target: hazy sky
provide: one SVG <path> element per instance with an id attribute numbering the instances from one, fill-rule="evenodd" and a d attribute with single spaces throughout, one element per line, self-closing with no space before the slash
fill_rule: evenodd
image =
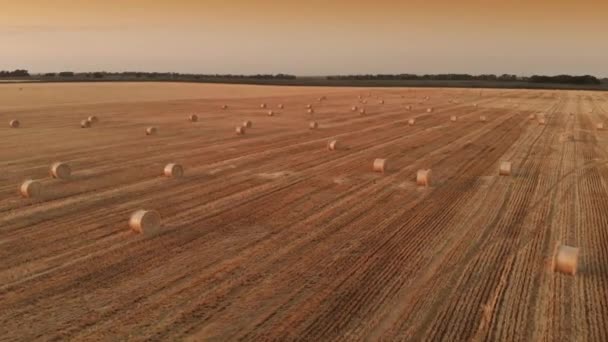
<path id="1" fill-rule="evenodd" d="M 554 74 L 563 73 L 608 76 L 608 0 L 374 0 L 114 0 L 0 0 L 0 69 L 24 68 L 34 72 L 71 70 L 78 71 L 164 71 L 210 73 L 288 73 L 302 75 L 357 73 L 476 73 Z"/>

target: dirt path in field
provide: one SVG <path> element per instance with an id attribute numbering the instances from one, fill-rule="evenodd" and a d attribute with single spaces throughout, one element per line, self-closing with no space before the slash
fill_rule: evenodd
<path id="1" fill-rule="evenodd" d="M 608 105 L 601 93 L 566 91 L 482 90 L 464 89 L 380 89 L 269 87 L 169 84 L 40 85 L 0 85 L 0 120 L 20 119 L 22 128 L 0 127 L 0 275 L 0 335 L 9 340 L 122 340 L 270 340 L 522 340 L 608 340 L 608 291 L 608 214 L 608 137 L 595 124 L 608 121 Z M 547 267 L 556 240 L 581 248 L 581 271 L 575 278 L 554 273 Z M 136 235 L 127 228 L 129 214 L 140 208 L 157 209 L 163 218 L 163 231 L 155 236 Z M 20 182 L 28 178 L 41 179 L 44 192 L 40 199 L 23 199 L 16 194 Z M 62 182 L 48 178 L 48 165 L 57 159 L 71 163 L 74 179 Z M 185 166 L 185 178 L 172 180 L 160 176 L 165 163 L 178 162 Z M 414 182 L 417 169 L 433 169 L 433 186 L 419 189 Z M 388 158 L 392 169 L 384 175 L 370 171 L 374 158 Z M 498 162 L 513 161 L 513 176 L 498 177 Z M 101 121 L 89 129 L 79 129 L 79 121 L 94 113 Z M 234 127 L 249 119 L 254 123 L 244 136 L 234 135 Z M 544 112 L 548 122 L 543 127 L 527 116 Z M 341 149 L 331 152 L 326 149 L 327 140 L 338 139 Z M 157 126 L 159 135 L 145 136 L 146 126 Z M 365 116 L 349 109 L 354 105 L 366 108 Z M 313 119 L 320 124 L 317 130 L 307 129 Z M 314 115 L 305 110 L 308 103 L 315 107 Z M 186 121 L 195 112 L 200 122 Z"/>

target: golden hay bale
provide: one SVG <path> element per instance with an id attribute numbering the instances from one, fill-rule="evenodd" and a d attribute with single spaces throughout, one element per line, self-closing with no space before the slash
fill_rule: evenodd
<path id="1" fill-rule="evenodd" d="M 501 161 L 500 165 L 499 166 L 499 175 L 502 176 L 509 176 L 511 175 L 512 167 L 512 163 L 507 161 Z"/>
<path id="2" fill-rule="evenodd" d="M 367 104 L 367 100 L 363 100 L 362 102 L 363 104 Z"/>
<path id="3" fill-rule="evenodd" d="M 87 120 L 81 120 L 80 124 L 81 128 L 90 128 L 91 126 L 91 122 Z"/>
<path id="4" fill-rule="evenodd" d="M 222 109 L 225 110 L 229 109 L 228 108 L 228 105 L 224 104 L 223 106 L 222 104 Z"/>
<path id="5" fill-rule="evenodd" d="M 39 197 L 41 192 L 41 187 L 42 189 L 41 183 L 35 180 L 26 180 L 21 184 L 20 189 L 20 193 L 22 197 L 28 198 L 32 198 Z"/>
<path id="6" fill-rule="evenodd" d="M 480 121 L 482 122 L 486 122 L 487 120 L 486 116 L 482 115 L 480 117 Z"/>
<path id="7" fill-rule="evenodd" d="M 373 165 L 373 171 L 377 172 L 381 172 L 383 173 L 387 171 L 388 171 L 388 163 L 387 159 L 378 158 L 374 160 Z"/>
<path id="8" fill-rule="evenodd" d="M 138 210 L 130 216 L 129 223 L 130 228 L 137 233 L 152 234 L 157 232 L 161 226 L 161 219 L 160 215 L 157 211 L 151 210 Z"/>
<path id="9" fill-rule="evenodd" d="M 157 133 L 157 128 L 155 127 L 147 127 L 146 130 L 146 135 L 156 135 Z"/>
<path id="10" fill-rule="evenodd" d="M 260 106 L 260 108 L 264 109 L 268 106 L 267 105 L 266 103 L 262 103 Z"/>
<path id="11" fill-rule="evenodd" d="M 380 100 L 379 103 L 380 105 L 381 103 L 381 105 L 385 103 L 385 101 L 384 100 Z"/>
<path id="12" fill-rule="evenodd" d="M 284 105 L 282 104 L 278 104 L 278 106 L 277 106 L 279 109 L 283 109 L 284 107 Z"/>
<path id="13" fill-rule="evenodd" d="M 412 118 L 408 120 L 408 124 L 409 126 L 413 126 L 415 124 L 415 120 L 416 119 Z"/>
<path id="14" fill-rule="evenodd" d="M 268 111 L 267 115 L 270 116 L 274 116 L 274 112 L 271 110 L 269 111 Z"/>
<path id="15" fill-rule="evenodd" d="M 198 120 L 198 116 L 195 114 L 193 114 L 189 116 L 189 121 L 193 122 L 197 122 Z"/>
<path id="16" fill-rule="evenodd" d="M 428 113 L 432 113 L 433 112 L 433 108 L 427 108 L 426 112 Z"/>
<path id="17" fill-rule="evenodd" d="M 328 142 L 327 146 L 328 150 L 333 151 L 338 149 L 338 141 L 336 140 L 332 140 Z"/>
<path id="18" fill-rule="evenodd" d="M 252 126 L 252 121 L 248 120 L 247 120 L 243 122 L 242 126 L 246 128 L 251 128 Z"/>
<path id="19" fill-rule="evenodd" d="M 431 169 L 420 169 L 422 170 L 418 170 L 416 177 L 416 182 L 418 186 L 425 186 L 427 187 L 431 185 Z"/>
<path id="20" fill-rule="evenodd" d="M 356 112 L 358 108 L 357 106 L 352 106 L 351 109 L 352 112 Z"/>
<path id="21" fill-rule="evenodd" d="M 361 114 L 359 115 L 365 115 L 366 113 L 366 112 L 365 108 L 361 108 L 363 109 L 360 109 L 359 113 Z"/>
<path id="22" fill-rule="evenodd" d="M 99 120 L 97 116 L 92 115 L 87 118 L 87 122 L 88 121 L 92 124 L 98 123 Z"/>
<path id="23" fill-rule="evenodd" d="M 307 104 L 306 107 L 307 109 L 311 109 L 312 107 L 312 105 L 311 104 Z"/>
<path id="24" fill-rule="evenodd" d="M 604 124 L 602 123 L 597 123 L 596 128 L 599 130 L 603 130 L 604 128 Z"/>
<path id="25" fill-rule="evenodd" d="M 413 106 L 410 105 L 406 106 L 406 110 L 411 111 L 412 107 Z"/>
<path id="26" fill-rule="evenodd" d="M 18 120 L 12 120 L 9 122 L 9 126 L 12 128 L 19 128 L 20 124 L 20 121 Z"/>
<path id="27" fill-rule="evenodd" d="M 308 113 L 310 114 L 314 114 L 314 109 L 310 108 L 312 109 L 308 109 Z"/>
<path id="28" fill-rule="evenodd" d="M 539 117 L 538 120 L 538 124 L 541 125 L 545 125 L 546 123 L 546 121 L 544 117 Z"/>
<path id="29" fill-rule="evenodd" d="M 453 115 L 450 117 L 450 121 L 455 122 L 457 121 L 457 116 Z"/>
<path id="30" fill-rule="evenodd" d="M 318 127 L 318 123 L 315 121 L 313 121 L 309 123 L 309 128 L 312 129 L 317 129 Z"/>
<path id="31" fill-rule="evenodd" d="M 170 163 L 165 166 L 165 167 L 163 171 L 164 176 L 168 177 L 179 178 L 183 176 L 184 170 L 183 172 L 183 167 L 179 164 L 174 163 Z"/>
<path id="32" fill-rule="evenodd" d="M 562 245 L 558 242 L 555 246 L 554 252 L 552 260 L 552 270 L 554 271 L 573 276 L 576 275 L 578 264 L 579 248 Z"/>
<path id="33" fill-rule="evenodd" d="M 473 106 L 477 108 L 478 106 L 478 104 L 476 102 Z"/>
<path id="34" fill-rule="evenodd" d="M 239 135 L 243 135 L 247 132 L 246 131 L 245 127 L 241 126 L 237 126 L 235 130 L 236 134 Z"/>
<path id="35" fill-rule="evenodd" d="M 56 162 L 51 165 L 50 170 L 50 174 L 52 178 L 62 179 L 65 180 L 70 178 L 71 174 L 71 169 L 68 164 L 61 162 Z"/>

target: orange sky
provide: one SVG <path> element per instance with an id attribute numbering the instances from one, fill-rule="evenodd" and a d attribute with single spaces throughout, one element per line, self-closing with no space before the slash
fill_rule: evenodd
<path id="1" fill-rule="evenodd" d="M 569 73 L 608 76 L 608 44 L 605 36 L 608 31 L 608 1 L 578 0 L 492 0 L 404 0 L 400 1 L 378 0 L 307 0 L 199 0 L 87 0 L 0 0 L 0 69 L 26 68 L 32 71 L 89 70 L 126 70 L 219 73 L 289 73 L 303 75 L 350 73 L 439 73 L 443 72 L 541 74 Z"/>

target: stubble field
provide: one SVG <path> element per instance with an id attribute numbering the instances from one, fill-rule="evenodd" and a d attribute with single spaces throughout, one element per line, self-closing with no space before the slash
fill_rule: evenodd
<path id="1" fill-rule="evenodd" d="M 595 125 L 608 119 L 608 92 L 453 89 L 333 88 L 151 83 L 68 84 L 0 84 L 0 335 L 7 340 L 203 340 L 335 340 L 507 340 L 538 341 L 573 340 L 608 341 L 608 133 Z M 581 248 L 577 276 L 554 273 L 550 267 L 556 242 Z M 157 210 L 163 221 L 159 234 L 137 234 L 128 227 L 129 215 L 139 209 Z M 22 198 L 17 189 L 26 178 L 39 180 L 43 190 L 38 198 Z M 70 180 L 51 179 L 48 168 L 55 160 L 68 163 L 73 171 Z M 184 166 L 184 178 L 162 177 L 164 165 L 174 162 Z M 431 187 L 416 186 L 416 171 L 432 169 Z M 375 158 L 387 158 L 391 168 L 383 174 L 371 170 Z M 512 175 L 498 176 L 499 162 L 512 161 Z M 100 121 L 83 130 L 79 123 L 94 114 Z M 243 136 L 234 132 L 246 119 L 253 123 Z M 327 141 L 337 139 L 338 150 L 328 151 Z M 145 135 L 148 125 L 158 127 L 157 135 Z M 11 119 L 20 119 L 20 128 L 9 128 Z M 198 122 L 187 121 L 190 114 L 198 114 Z M 309 122 L 318 121 L 319 129 L 309 129 Z"/>

